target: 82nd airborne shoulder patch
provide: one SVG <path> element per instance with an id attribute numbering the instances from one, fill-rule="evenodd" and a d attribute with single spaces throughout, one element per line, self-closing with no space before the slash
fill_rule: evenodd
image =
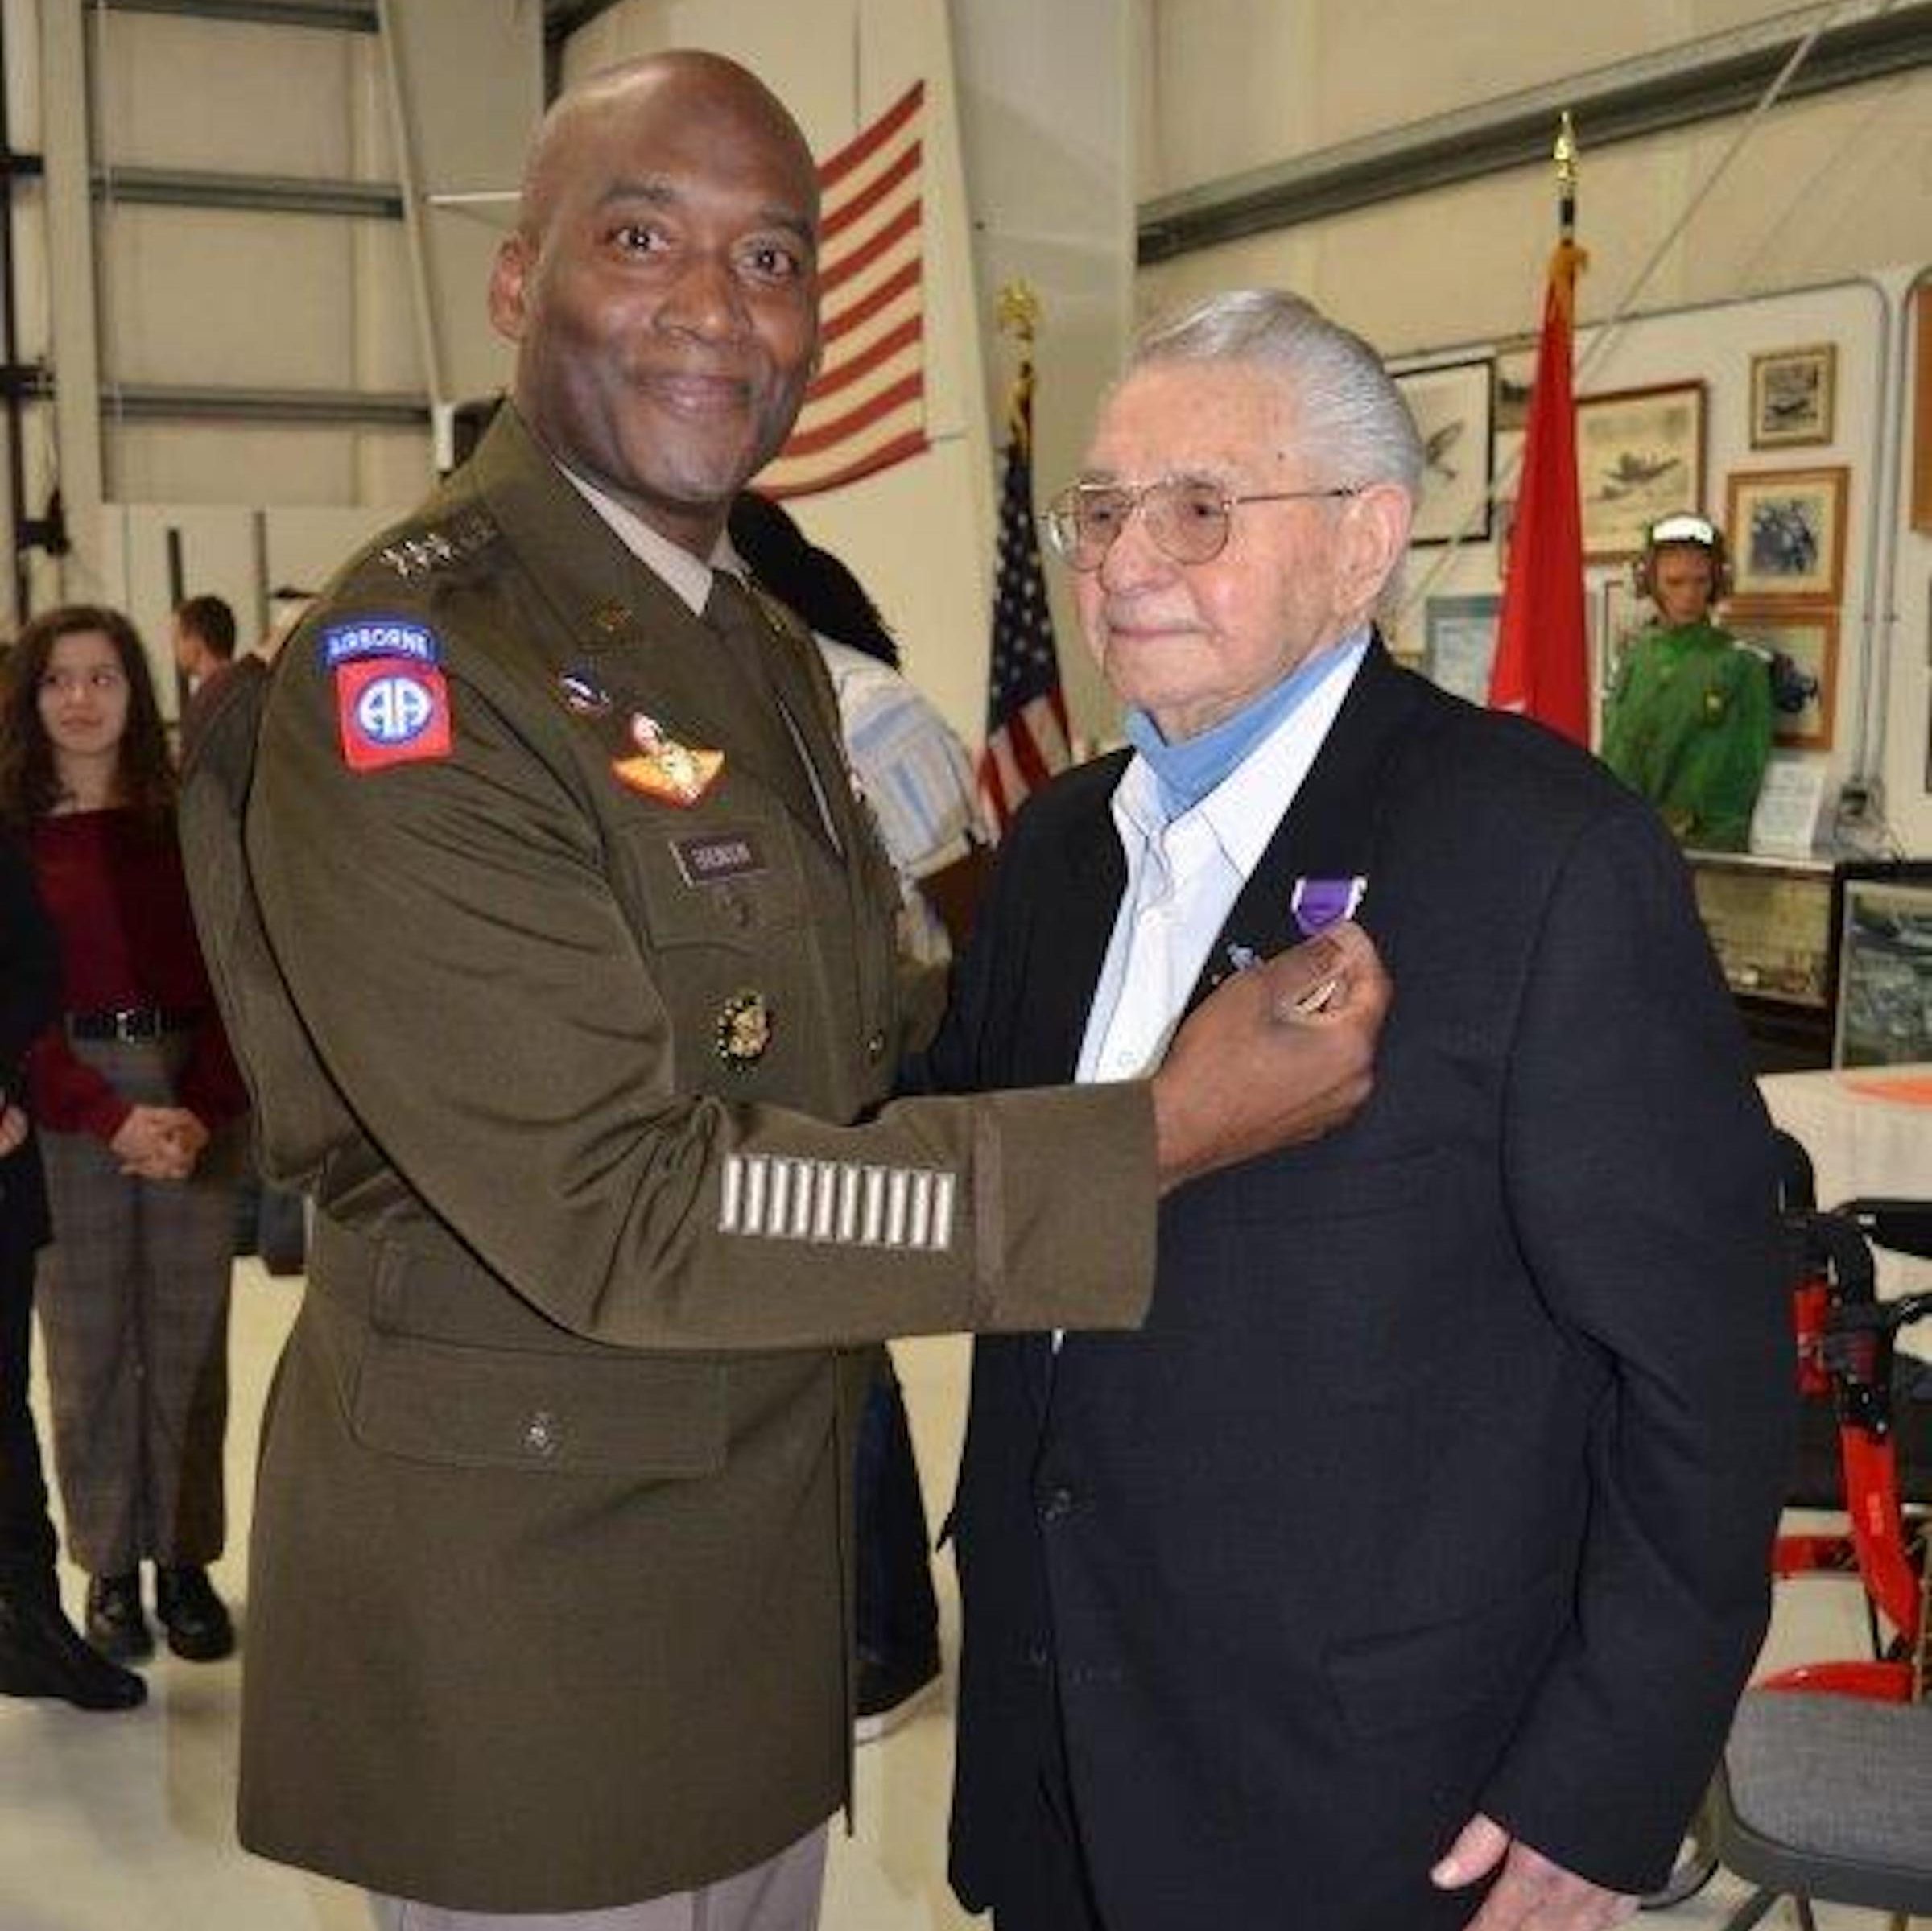
<path id="1" fill-rule="evenodd" d="M 447 758 L 452 749 L 451 713 L 447 683 L 440 667 L 440 648 L 433 630 L 401 618 L 366 617 L 326 628 L 320 637 L 321 660 L 334 672 L 339 741 L 345 762 L 353 770 L 368 772 L 402 763 Z"/>

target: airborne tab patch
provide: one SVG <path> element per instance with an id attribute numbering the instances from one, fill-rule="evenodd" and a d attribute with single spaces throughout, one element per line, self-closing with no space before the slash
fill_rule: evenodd
<path id="1" fill-rule="evenodd" d="M 431 666 L 440 662 L 440 645 L 434 632 L 423 625 L 397 617 L 372 616 L 328 626 L 321 631 L 319 642 L 321 659 L 325 667 L 335 668 L 349 662 L 372 658 L 401 658 Z"/>

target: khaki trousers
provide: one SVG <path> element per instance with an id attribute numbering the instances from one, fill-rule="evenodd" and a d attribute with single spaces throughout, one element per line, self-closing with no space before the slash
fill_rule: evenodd
<path id="1" fill-rule="evenodd" d="M 579 1912 L 502 1914 L 458 1911 L 370 1892 L 370 1909 L 377 1931 L 817 1931 L 827 1844 L 826 1826 L 821 1825 L 788 1849 L 752 1869 L 703 1887 L 627 1905 Z"/>

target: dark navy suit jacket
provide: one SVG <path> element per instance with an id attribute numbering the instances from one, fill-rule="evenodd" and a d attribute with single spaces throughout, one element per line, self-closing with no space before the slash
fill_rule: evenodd
<path id="1" fill-rule="evenodd" d="M 1406 1931 L 1464 1922 L 1477 1900 L 1432 1895 L 1428 1867 L 1479 1808 L 1563 1864 L 1624 1890 L 1659 1882 L 1716 1754 L 1767 1615 L 1766 1557 L 1788 1459 L 1791 1379 L 1766 1122 L 1679 858 L 1650 809 L 1580 752 L 1531 724 L 1476 710 L 1395 666 L 1377 644 L 1216 947 L 1199 998 L 1237 944 L 1267 955 L 1292 942 L 1294 881 L 1366 876 L 1361 913 L 1395 983 L 1372 1100 L 1344 1130 L 1183 1187 L 1162 1205 L 1158 1284 L 1145 1331 L 1127 1335 L 980 1339 L 955 1523 L 965 1617 L 952 1874 L 969 1906 L 997 1905 L 1026 1884 L 1026 1826 L 1059 1706 L 1075 1807 L 1107 1931 L 1265 1925 L 1309 1931 Z M 1009 838 L 932 1060 L 938 1083 L 964 1090 L 1069 1079 L 1125 877 L 1109 805 L 1124 755 L 1067 774 L 1027 807 Z"/>

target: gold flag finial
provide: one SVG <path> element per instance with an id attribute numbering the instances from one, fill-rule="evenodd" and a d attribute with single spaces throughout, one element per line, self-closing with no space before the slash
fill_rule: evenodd
<path id="1" fill-rule="evenodd" d="M 1024 347 L 1031 347 L 1039 318 L 1040 305 L 1037 295 L 1027 281 L 1018 279 L 1006 282 L 1001 288 L 997 299 L 997 320 L 1000 332 L 1015 336 Z"/>
<path id="2" fill-rule="evenodd" d="M 1566 109 L 1561 115 L 1559 131 L 1552 152 L 1559 183 L 1567 188 L 1574 188 L 1577 180 L 1579 151 L 1571 113 Z"/>

